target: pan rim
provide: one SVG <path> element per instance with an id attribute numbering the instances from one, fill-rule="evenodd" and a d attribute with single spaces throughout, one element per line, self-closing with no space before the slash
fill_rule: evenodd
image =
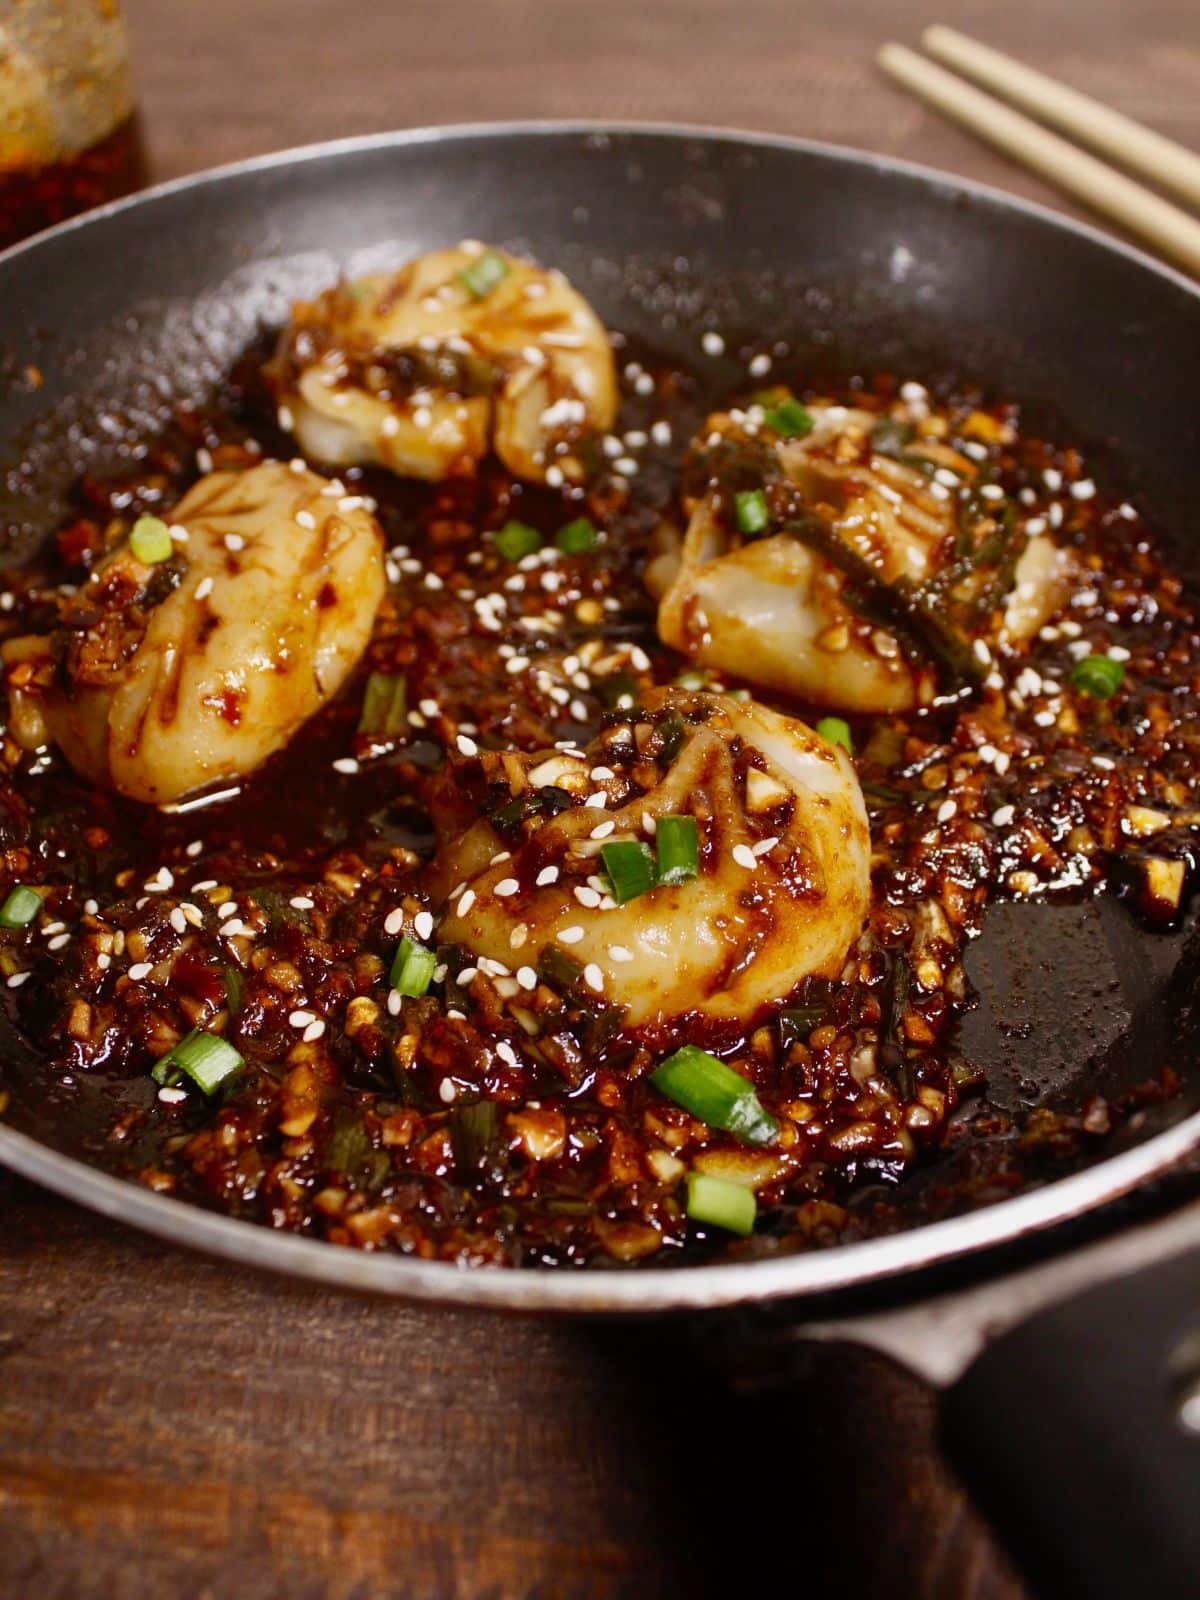
<path id="1" fill-rule="evenodd" d="M 52 1191 L 152 1235 L 234 1261 L 340 1287 L 437 1304 L 540 1313 L 591 1314 L 698 1310 L 786 1298 L 797 1300 L 912 1274 L 1053 1228 L 1121 1196 L 1160 1175 L 1200 1147 L 1200 1111 L 1129 1149 L 1055 1181 L 967 1215 L 922 1225 L 892 1236 L 762 1261 L 678 1268 L 489 1270 L 344 1249 L 213 1212 L 139 1187 L 74 1159 L 0 1123 L 0 1164 Z M 286 149 L 175 178 L 56 225 L 0 253 L 0 277 L 13 264 L 63 238 L 178 194 L 248 176 L 386 150 L 480 139 L 626 137 L 762 148 L 866 168 L 1035 220 L 1131 263 L 1192 298 L 1200 298 L 1200 287 L 1135 246 L 1040 203 L 919 164 L 828 142 L 689 124 L 568 119 L 465 123 L 370 134 Z"/>

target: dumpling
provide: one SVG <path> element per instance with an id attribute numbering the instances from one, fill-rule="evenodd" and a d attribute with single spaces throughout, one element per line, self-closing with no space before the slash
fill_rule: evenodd
<path id="1" fill-rule="evenodd" d="M 478 771 L 458 778 L 460 807 L 464 782 L 485 786 L 472 797 L 486 817 L 453 837 L 438 856 L 436 883 L 447 898 L 437 939 L 523 975 L 535 972 L 551 950 L 579 966 L 583 981 L 597 996 L 623 1008 L 627 1026 L 659 1025 L 689 1015 L 746 1023 L 810 974 L 836 975 L 862 926 L 868 908 L 870 843 L 865 808 L 853 768 L 843 751 L 800 722 L 732 697 L 659 690 L 626 721 L 608 726 L 586 753 L 482 757 Z M 666 818 L 694 819 L 698 849 L 695 876 L 653 887 L 618 905 L 604 876 L 604 851 L 614 845 L 658 847 Z"/>
<path id="2" fill-rule="evenodd" d="M 990 652 L 976 644 L 1012 643 L 1031 636 L 1065 601 L 1074 571 L 1074 560 L 1043 534 L 1026 537 L 1010 504 L 975 494 L 976 463 L 936 443 L 895 449 L 895 423 L 839 405 L 794 409 L 811 427 L 802 437 L 781 437 L 765 424 L 763 410 L 710 417 L 690 471 L 696 488 L 684 502 L 690 518 L 682 541 L 665 528 L 646 580 L 659 605 L 658 630 L 663 641 L 696 661 L 764 687 L 851 712 L 876 713 L 908 709 L 931 700 L 940 682 L 981 677 Z"/>
<path id="3" fill-rule="evenodd" d="M 269 371 L 284 423 L 307 454 L 330 465 L 380 464 L 403 476 L 435 480 L 472 469 L 493 443 L 502 462 L 520 477 L 543 482 L 552 468 L 573 482 L 584 476 L 575 448 L 580 440 L 611 427 L 618 406 L 615 366 L 607 332 L 587 303 L 562 276 L 478 244 L 465 244 L 419 256 L 396 272 L 336 284 L 311 303 L 297 304 Z"/>
<path id="4" fill-rule="evenodd" d="M 385 588 L 382 533 L 357 496 L 350 503 L 317 474 L 267 462 L 243 472 L 214 472 L 196 483 L 171 514 L 172 548 L 159 560 L 141 560 L 127 541 L 77 591 L 60 602 L 60 624 L 52 635 L 14 639 L 3 646 L 14 737 L 31 749 L 53 741 L 82 776 L 138 800 L 166 804 L 214 782 L 244 777 L 281 746 L 336 693 L 362 656 Z"/>

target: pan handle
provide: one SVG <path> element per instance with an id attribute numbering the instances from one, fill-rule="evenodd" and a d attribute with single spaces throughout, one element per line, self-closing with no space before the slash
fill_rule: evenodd
<path id="1" fill-rule="evenodd" d="M 1193 1251 L 1112 1280 L 1037 1315 L 989 1345 L 943 1398 L 942 1435 L 948 1456 L 981 1509 L 1030 1579 L 1040 1600 L 1129 1600 L 1195 1600 L 1200 1594 L 1200 1251 Z"/>

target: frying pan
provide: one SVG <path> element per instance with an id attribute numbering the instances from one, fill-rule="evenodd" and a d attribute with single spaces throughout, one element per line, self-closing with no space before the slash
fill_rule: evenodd
<path id="1" fill-rule="evenodd" d="M 252 339 L 338 273 L 380 266 L 471 234 L 561 266 L 611 325 L 649 339 L 666 355 L 694 362 L 702 329 L 781 337 L 821 371 L 886 368 L 921 378 L 951 373 L 1022 401 L 1030 426 L 1083 445 L 1112 482 L 1178 538 L 1176 560 L 1194 577 L 1200 567 L 1199 292 L 1182 278 L 1087 228 L 956 179 L 828 146 L 680 128 L 510 125 L 404 133 L 301 150 L 173 184 L 55 229 L 0 258 L 0 515 L 15 559 L 61 517 L 70 483 L 84 465 L 102 465 L 126 433 L 151 433 L 172 400 L 203 395 Z M 1182 1172 L 1200 1142 L 1200 1022 L 1195 1007 L 1200 948 L 1191 920 L 1173 934 L 1148 934 L 1113 900 L 994 908 L 968 966 L 980 1002 L 964 1023 L 963 1048 L 988 1069 L 990 1097 L 1010 1109 L 1077 1105 L 1095 1088 L 1113 1098 L 1169 1064 L 1183 1084 L 1177 1096 L 1137 1112 L 1066 1171 L 1030 1171 L 1026 1188 L 1003 1201 L 849 1246 L 677 1270 L 465 1272 L 447 1265 L 342 1250 L 210 1214 L 105 1175 L 66 1153 L 64 1132 L 13 1097 L 0 1153 L 9 1168 L 117 1219 L 225 1257 L 352 1288 L 453 1304 L 539 1312 L 651 1314 L 709 1310 L 703 1329 L 743 1373 L 811 1338 L 853 1338 L 885 1350 L 947 1388 L 943 1432 L 956 1464 L 1045 1593 L 1169 1596 L 1200 1593 L 1200 1438 L 1188 1430 L 1200 1407 L 1200 1202 Z M 950 1152 L 899 1194 L 901 1205 L 956 1182 Z M 21 1048 L 10 1029 L 3 1046 L 11 1069 Z"/>

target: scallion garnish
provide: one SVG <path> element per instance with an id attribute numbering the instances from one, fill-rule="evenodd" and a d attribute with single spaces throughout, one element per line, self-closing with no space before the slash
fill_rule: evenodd
<path id="1" fill-rule="evenodd" d="M 807 436 L 814 428 L 814 420 L 810 412 L 801 404 L 793 398 L 788 398 L 766 411 L 764 420 L 770 429 L 783 438 L 801 438 Z"/>
<path id="2" fill-rule="evenodd" d="M 582 517 L 568 523 L 558 530 L 556 542 L 558 548 L 566 554 L 580 554 L 587 553 L 594 549 L 597 538 L 597 530 L 590 518 Z"/>
<path id="3" fill-rule="evenodd" d="M 745 1237 L 753 1231 L 757 1212 L 757 1202 L 753 1190 L 741 1184 L 690 1171 L 687 1176 L 687 1216 L 694 1221 L 720 1227 Z"/>
<path id="4" fill-rule="evenodd" d="M 503 558 L 514 563 L 541 548 L 542 538 L 539 532 L 534 528 L 517 520 L 509 520 L 494 536 L 494 546 Z"/>
<path id="5" fill-rule="evenodd" d="M 826 717 L 817 722 L 815 731 L 828 742 L 839 745 L 849 754 L 853 754 L 851 731 L 846 721 L 836 717 Z"/>
<path id="6" fill-rule="evenodd" d="M 697 876 L 699 867 L 698 837 L 696 819 L 689 815 L 665 815 L 657 819 L 656 830 L 657 878 L 659 883 L 666 885 L 678 884 Z"/>
<path id="7" fill-rule="evenodd" d="M 602 860 L 612 886 L 613 899 L 622 904 L 637 897 L 655 887 L 657 879 L 654 857 L 646 844 L 640 841 L 626 840 L 603 844 L 601 848 Z"/>
<path id="8" fill-rule="evenodd" d="M 36 890 L 22 885 L 16 885 L 9 893 L 0 907 L 0 927 L 11 929 L 25 927 L 33 921 L 42 905 L 42 897 Z"/>
<path id="9" fill-rule="evenodd" d="M 651 1076 L 651 1081 L 658 1090 L 708 1126 L 732 1133 L 744 1143 L 758 1145 L 770 1143 L 778 1134 L 778 1123 L 762 1106 L 752 1085 L 726 1064 L 697 1046 L 686 1045 L 666 1059 Z"/>
<path id="10" fill-rule="evenodd" d="M 151 515 L 143 515 L 137 519 L 132 528 L 129 541 L 133 555 L 142 563 L 148 565 L 160 563 L 170 558 L 173 552 L 173 541 L 167 524 L 159 518 Z"/>
<path id="11" fill-rule="evenodd" d="M 399 944 L 390 974 L 390 987 L 400 995 L 408 997 L 418 997 L 427 993 L 437 962 L 436 953 L 405 936 Z"/>
<path id="12" fill-rule="evenodd" d="M 1125 676 L 1125 667 L 1123 663 L 1108 656 L 1089 655 L 1076 662 L 1070 674 L 1070 681 L 1073 687 L 1093 698 L 1106 699 L 1112 696 L 1123 683 Z"/>
<path id="13" fill-rule="evenodd" d="M 243 1056 L 222 1037 L 196 1029 L 187 1035 L 156 1063 L 151 1074 L 155 1082 L 167 1086 L 177 1083 L 181 1076 L 186 1075 L 206 1094 L 213 1094 L 218 1087 L 243 1066 Z"/>
<path id="14" fill-rule="evenodd" d="M 372 671 L 367 681 L 358 731 L 367 735 L 393 737 L 399 733 L 405 725 L 406 711 L 406 679 L 402 676 Z"/>
<path id="15" fill-rule="evenodd" d="M 485 250 L 455 275 L 458 283 L 475 299 L 480 300 L 485 298 L 509 275 L 510 269 L 503 256 L 493 250 Z"/>
<path id="16" fill-rule="evenodd" d="M 744 534 L 751 535 L 762 533 L 768 528 L 770 519 L 766 496 L 762 489 L 739 491 L 735 495 L 735 518 L 738 530 Z"/>

